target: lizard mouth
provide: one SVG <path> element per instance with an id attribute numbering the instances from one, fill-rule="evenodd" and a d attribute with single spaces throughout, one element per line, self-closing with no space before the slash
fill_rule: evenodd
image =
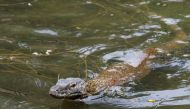
<path id="1" fill-rule="evenodd" d="M 67 94 L 66 93 L 62 94 L 57 94 L 49 92 L 49 95 L 57 99 L 73 99 L 71 100 L 77 99 L 81 99 L 87 97 L 87 95 L 85 95 L 79 92 L 75 93 L 71 93 Z"/>
<path id="2" fill-rule="evenodd" d="M 57 99 L 73 99 L 71 100 L 83 98 L 83 96 L 82 95 L 74 94 L 67 96 L 58 96 L 51 94 L 49 95 Z"/>

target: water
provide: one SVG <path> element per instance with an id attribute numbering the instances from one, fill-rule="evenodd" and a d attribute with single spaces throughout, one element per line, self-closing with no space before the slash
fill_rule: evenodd
<path id="1" fill-rule="evenodd" d="M 190 102 L 190 72 L 190 54 L 189 50 L 190 22 L 190 3 L 186 0 L 117 0 L 113 1 L 109 0 L 45 0 L 1 0 L 0 3 L 0 76 L 0 109 L 65 109 L 69 108 L 74 109 L 92 109 L 97 108 L 101 109 L 140 108 L 154 108 L 159 105 L 159 109 L 188 109 Z M 87 60 L 87 66 L 88 72 L 98 73 L 104 67 L 114 60 L 111 59 L 104 62 L 103 56 L 110 54 L 137 48 L 140 49 L 148 48 L 155 45 L 159 46 L 175 37 L 175 32 L 170 28 L 173 24 L 178 26 L 188 37 L 185 41 L 178 41 L 179 44 L 184 44 L 185 48 L 179 48 L 169 54 L 158 57 L 151 64 L 152 68 L 151 73 L 140 81 L 136 81 L 128 86 L 123 86 L 119 87 L 118 92 L 109 94 L 103 98 L 92 100 L 87 100 L 83 102 L 75 101 L 65 101 L 54 99 L 48 95 L 49 88 L 56 83 L 58 76 L 61 78 L 72 77 L 78 77 L 85 78 L 85 60 Z M 157 101 L 153 103 L 147 101 L 152 99 Z M 121 92 L 120 88 L 127 89 Z M 120 56 L 116 58 L 122 59 L 122 55 Z"/>

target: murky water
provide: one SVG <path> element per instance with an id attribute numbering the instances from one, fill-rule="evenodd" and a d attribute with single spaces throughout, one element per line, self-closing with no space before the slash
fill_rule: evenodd
<path id="1" fill-rule="evenodd" d="M 190 2 L 187 0 L 112 0 L 1 0 L 0 3 L 0 77 L 0 108 L 3 109 L 81 109 L 99 109 L 142 108 L 155 108 L 157 105 L 159 109 L 189 109 L 190 101 L 190 49 L 189 45 L 190 29 Z M 115 56 L 120 59 L 124 59 L 121 52 L 127 50 L 136 48 L 140 49 L 149 48 L 154 45 L 158 47 L 164 43 L 169 41 L 176 36 L 175 32 L 171 29 L 171 25 L 177 25 L 187 36 L 186 41 L 178 41 L 178 44 L 184 44 L 184 47 L 171 52 L 171 54 L 161 56 L 157 58 L 151 64 L 152 68 L 151 73 L 143 79 L 128 86 L 120 86 L 114 88 L 115 92 L 108 95 L 102 98 L 91 100 L 86 99 L 84 102 L 74 101 L 65 101 L 54 99 L 48 95 L 48 91 L 51 86 L 56 83 L 58 76 L 61 78 L 72 77 L 78 77 L 85 78 L 85 69 L 87 68 L 89 73 L 91 72 L 98 73 L 101 69 L 113 61 L 112 58 L 116 58 L 112 54 L 116 52 Z M 104 56 L 110 56 L 111 53 L 112 57 L 105 61 Z M 156 102 L 148 102 L 148 100 L 156 100 Z M 84 65 L 87 60 L 87 66 Z M 126 89 L 122 93 L 121 90 Z"/>

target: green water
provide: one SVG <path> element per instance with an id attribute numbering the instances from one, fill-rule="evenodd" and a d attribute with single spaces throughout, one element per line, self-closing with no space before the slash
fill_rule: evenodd
<path id="1" fill-rule="evenodd" d="M 158 18 L 151 17 L 149 13 L 153 12 L 162 17 L 169 19 L 168 23 L 174 23 L 180 27 L 186 34 L 189 39 L 190 34 L 190 2 L 187 0 L 90 0 L 4 0 L 0 0 L 0 108 L 3 109 L 93 109 L 97 109 L 144 108 L 154 109 L 156 104 L 147 102 L 148 99 L 167 99 L 160 105 L 159 109 L 189 109 L 190 102 L 190 53 L 189 40 L 186 40 L 187 44 L 184 48 L 178 49 L 172 52 L 170 56 L 157 58 L 159 62 L 164 61 L 154 66 L 149 75 L 141 80 L 136 82 L 136 85 L 130 85 L 131 89 L 126 93 L 127 97 L 116 96 L 106 97 L 96 100 L 85 102 L 56 100 L 48 95 L 49 88 L 56 83 L 59 74 L 59 78 L 76 77 L 85 78 L 85 62 L 83 56 L 87 54 L 87 68 L 89 72 L 98 72 L 109 63 L 104 63 L 102 57 L 107 54 L 117 51 L 123 51 L 136 48 L 143 49 L 151 46 L 155 44 L 161 44 L 171 39 L 175 36 L 169 26 Z M 142 95 L 137 92 L 144 93 L 150 93 L 147 99 L 146 95 Z M 156 92 L 157 97 L 153 96 Z M 129 94 L 137 94 L 136 96 Z"/>

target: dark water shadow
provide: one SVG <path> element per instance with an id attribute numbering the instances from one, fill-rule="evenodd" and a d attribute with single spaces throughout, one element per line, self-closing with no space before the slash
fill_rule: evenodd
<path id="1" fill-rule="evenodd" d="M 83 102 L 79 101 L 65 100 L 63 100 L 61 104 L 57 106 L 49 108 L 52 109 L 89 109 L 89 105 Z"/>

